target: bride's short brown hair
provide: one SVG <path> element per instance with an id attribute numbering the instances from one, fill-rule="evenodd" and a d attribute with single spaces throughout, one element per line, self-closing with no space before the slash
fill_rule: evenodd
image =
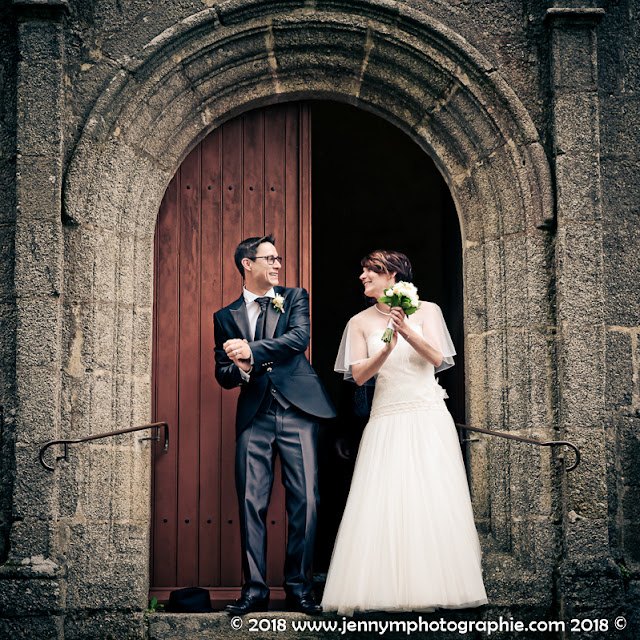
<path id="1" fill-rule="evenodd" d="M 376 250 L 364 257 L 361 261 L 361 266 L 378 273 L 396 274 L 395 278 L 396 282 L 400 281 L 411 282 L 413 278 L 412 267 L 410 262 L 406 255 L 396 251 L 380 250 Z"/>

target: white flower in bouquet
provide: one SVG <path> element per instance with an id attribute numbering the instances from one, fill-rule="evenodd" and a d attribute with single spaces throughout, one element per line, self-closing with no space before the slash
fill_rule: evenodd
<path id="1" fill-rule="evenodd" d="M 378 299 L 379 302 L 386 304 L 392 307 L 401 307 L 406 315 L 410 315 L 419 309 L 421 304 L 416 287 L 411 283 L 401 281 L 384 291 L 385 295 Z M 390 342 L 393 336 L 394 331 L 390 319 L 382 338 L 383 342 Z"/>

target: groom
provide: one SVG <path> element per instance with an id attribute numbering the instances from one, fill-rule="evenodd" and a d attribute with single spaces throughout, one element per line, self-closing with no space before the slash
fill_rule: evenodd
<path id="1" fill-rule="evenodd" d="M 266 583 L 266 516 L 273 479 L 273 465 L 276 449 L 281 456 L 288 520 L 288 539 L 284 571 L 287 608 L 309 614 L 321 614 L 321 608 L 313 599 L 310 575 L 316 524 L 317 478 L 316 440 L 319 418 L 335 417 L 335 411 L 320 381 L 305 356 L 310 337 L 309 298 L 305 289 L 277 287 L 282 260 L 277 254 L 272 235 L 246 239 L 237 246 L 234 257 L 235 263 L 245 281 L 242 295 L 234 302 L 214 314 L 216 378 L 225 389 L 241 386 L 236 415 L 236 486 L 239 502 L 244 583 L 241 597 L 225 610 L 237 614 L 268 610 L 269 589 Z"/>

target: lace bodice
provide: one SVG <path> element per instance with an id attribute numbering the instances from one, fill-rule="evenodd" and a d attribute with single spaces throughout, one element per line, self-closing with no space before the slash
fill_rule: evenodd
<path id="1" fill-rule="evenodd" d="M 423 408 L 440 409 L 447 410 L 443 400 L 448 396 L 443 388 L 436 382 L 434 365 L 423 358 L 399 335 L 398 342 L 380 369 L 376 377 L 376 386 L 372 406 L 372 416 Z M 366 338 L 368 357 L 372 356 L 384 347 L 381 337 L 384 330 L 378 330 L 369 334 Z M 422 335 L 421 326 L 413 326 L 416 331 Z"/>
<path id="2" fill-rule="evenodd" d="M 411 409 L 420 407 L 444 408 L 445 391 L 437 384 L 435 376 L 436 369 L 399 335 L 398 342 L 375 376 L 376 388 L 373 401 L 372 415 L 381 411 L 398 412 L 404 407 Z M 389 318 L 382 314 L 373 306 L 351 318 L 345 330 L 336 361 L 335 370 L 343 373 L 346 379 L 352 380 L 351 367 L 373 356 L 385 346 L 381 339 Z M 435 303 L 423 302 L 421 308 L 406 320 L 409 325 L 443 355 L 444 359 L 438 370 L 452 366 L 455 350 L 439 307 Z"/>

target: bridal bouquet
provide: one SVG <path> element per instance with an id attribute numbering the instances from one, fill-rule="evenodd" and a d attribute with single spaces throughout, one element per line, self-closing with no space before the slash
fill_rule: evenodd
<path id="1" fill-rule="evenodd" d="M 392 307 L 402 307 L 406 315 L 411 315 L 420 308 L 421 302 L 418 295 L 417 288 L 411 283 L 401 281 L 396 283 L 385 291 L 385 295 L 377 300 Z M 394 333 L 390 319 L 382 338 L 383 342 L 390 342 Z"/>

